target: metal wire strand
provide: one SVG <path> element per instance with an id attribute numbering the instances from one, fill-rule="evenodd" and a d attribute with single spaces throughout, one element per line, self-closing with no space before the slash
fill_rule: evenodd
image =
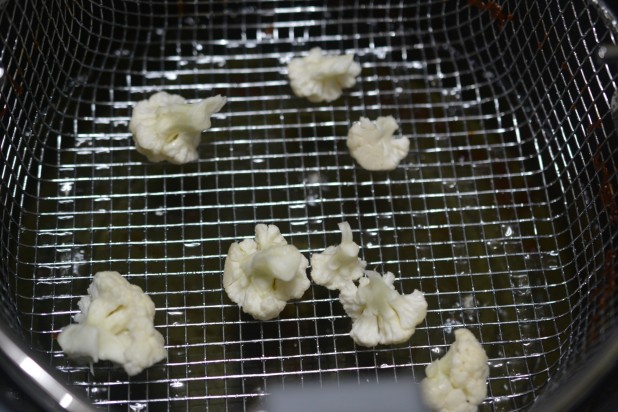
<path id="1" fill-rule="evenodd" d="M 28 346 L 45 354 L 67 381 L 85 390 L 94 404 L 130 410 L 234 410 L 255 408 L 273 385 L 318 382 L 420 381 L 426 365 L 445 354 L 456 328 L 467 327 L 479 338 L 490 358 L 489 394 L 481 410 L 518 410 L 528 408 L 560 370 L 582 364 L 587 349 L 617 328 L 615 281 L 615 227 L 618 211 L 614 198 L 616 145 L 609 104 L 616 82 L 615 73 L 595 58 L 598 45 L 615 43 L 616 36 L 596 7 L 584 1 L 502 1 L 499 9 L 487 10 L 486 2 L 376 0 L 362 1 L 207 1 L 76 2 L 72 1 L 12 1 L 0 12 L 3 74 L 0 91 L 1 175 L 0 242 L 2 319 L 25 334 Z M 222 289 L 221 277 L 228 246 L 253 235 L 256 223 L 274 223 L 307 257 L 339 242 L 340 221 L 349 221 L 369 268 L 396 274 L 396 288 L 402 293 L 425 291 L 430 313 L 407 344 L 369 349 L 355 346 L 349 335 L 351 324 L 334 293 L 314 285 L 275 320 L 261 323 L 242 313 Z M 151 296 L 157 306 L 155 324 L 165 337 L 169 358 L 132 379 L 107 362 L 88 367 L 65 358 L 54 338 L 71 321 L 95 271 L 117 270 Z M 135 150 L 128 127 L 133 105 L 161 89 L 195 101 L 220 93 L 229 100 L 203 137 L 197 162 L 181 166 L 150 162 Z M 356 85 L 331 104 L 314 104 L 293 95 L 287 80 L 287 62 L 317 46 L 331 53 L 352 53 L 363 68 Z M 392 172 L 366 172 L 348 155 L 345 140 L 349 127 L 362 116 L 372 118 L 393 115 L 412 145 L 408 157 Z"/>

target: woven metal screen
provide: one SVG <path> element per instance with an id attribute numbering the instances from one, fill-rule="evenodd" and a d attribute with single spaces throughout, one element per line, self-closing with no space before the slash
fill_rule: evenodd
<path id="1" fill-rule="evenodd" d="M 618 211 L 615 201 L 617 139 L 608 105 L 615 88 L 615 70 L 596 61 L 593 54 L 600 43 L 616 43 L 616 35 L 593 2 L 504 1 L 500 10 L 484 10 L 476 1 L 262 1 L 150 1 L 77 2 L 53 1 L 8 2 L 0 12 L 3 74 L 0 95 L 2 172 L 0 223 L 2 318 L 27 335 L 27 344 L 46 355 L 68 383 L 82 387 L 95 404 L 133 410 L 256 408 L 271 385 L 352 380 L 364 383 L 383 379 L 420 380 L 427 364 L 445 354 L 456 327 L 469 327 L 482 343 L 490 359 L 489 395 L 481 410 L 515 410 L 529 407 L 553 378 L 585 361 L 590 348 L 606 339 L 617 324 L 615 239 Z M 356 347 L 348 335 L 351 325 L 334 293 L 313 285 L 300 300 L 290 303 L 278 319 L 262 323 L 243 314 L 222 291 L 221 274 L 229 243 L 252 236 L 255 223 L 273 223 L 307 256 L 339 241 L 338 222 L 349 221 L 369 268 L 396 273 L 396 287 L 400 292 L 424 291 L 430 308 L 427 317 L 407 344 L 369 349 Z M 151 296 L 157 307 L 155 324 L 165 337 L 169 358 L 133 378 L 104 361 L 91 369 L 64 358 L 54 337 L 68 324 L 95 271 L 117 270 Z M 150 162 L 136 152 L 127 126 L 134 103 L 162 90 L 196 100 L 220 93 L 229 99 L 199 147 L 200 161 L 182 166 Z M 312 104 L 291 94 L 285 64 L 316 46 L 328 51 L 354 53 L 362 68 L 357 85 L 332 104 Z M 411 144 L 410 154 L 394 172 L 368 172 L 357 166 L 346 150 L 345 137 L 351 124 L 362 116 L 372 117 L 394 115 Z"/>

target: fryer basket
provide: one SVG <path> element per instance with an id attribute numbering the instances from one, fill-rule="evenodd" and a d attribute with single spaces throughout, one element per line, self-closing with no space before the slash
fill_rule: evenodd
<path id="1" fill-rule="evenodd" d="M 618 142 L 610 108 L 618 69 L 595 58 L 600 44 L 616 44 L 617 28 L 615 17 L 599 1 L 452 1 L 223 1 L 1 1 L 0 162 L 0 332 L 35 359 L 74 395 L 82 393 L 97 407 L 125 410 L 255 410 L 273 386 L 341 382 L 420 381 L 426 365 L 445 354 L 456 327 L 469 327 L 484 346 L 490 361 L 488 396 L 480 410 L 524 410 L 550 396 L 576 400 L 584 394 L 562 391 L 576 371 L 593 371 L 598 352 L 607 353 L 618 328 L 617 265 L 618 206 L 615 197 Z M 273 223 L 307 256 L 339 242 L 338 222 L 349 221 L 369 268 L 396 274 L 395 287 L 404 294 L 420 288 L 428 298 L 428 316 L 407 344 L 360 348 L 348 336 L 351 324 L 334 293 L 314 285 L 275 320 L 262 322 L 243 314 L 222 290 L 221 275 L 229 244 L 253 235 L 256 223 Z M 115 269 L 151 296 L 156 306 L 155 326 L 164 334 L 169 358 L 132 378 L 106 361 L 91 367 L 66 359 L 54 338 L 70 321 L 95 272 Z M 128 127 L 133 105 L 162 89 L 194 101 L 219 93 L 229 100 L 202 138 L 199 161 L 182 166 L 149 162 L 135 150 Z M 356 85 L 331 104 L 313 104 L 291 94 L 285 64 L 317 46 L 331 53 L 353 53 L 363 68 Z M 401 136 L 410 137 L 410 153 L 393 172 L 366 172 L 350 157 L 344 141 L 349 128 L 359 117 L 395 116 Z"/>

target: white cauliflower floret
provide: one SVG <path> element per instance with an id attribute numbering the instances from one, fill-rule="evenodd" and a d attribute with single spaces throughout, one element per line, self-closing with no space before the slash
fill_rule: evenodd
<path id="1" fill-rule="evenodd" d="M 57 341 L 67 356 L 74 358 L 83 358 L 92 363 L 101 360 L 109 360 L 123 366 L 128 375 L 133 376 L 165 358 L 167 354 L 164 345 L 164 338 L 154 327 L 155 306 L 150 297 L 145 294 L 139 286 L 132 285 L 117 272 L 106 271 L 97 273 L 88 289 L 88 296 L 82 297 L 78 304 L 81 312 L 73 317 L 77 323 L 66 326 L 58 336 Z"/>
<path id="2" fill-rule="evenodd" d="M 408 153 L 410 143 L 408 137 L 396 138 L 393 137 L 394 132 L 399 128 L 393 116 L 386 117 L 378 117 L 376 121 L 372 122 L 367 118 L 363 117 L 350 128 L 347 139 L 347 146 L 352 157 L 366 170 L 375 171 L 392 170 L 396 168 L 400 161 L 406 157 Z"/>
<path id="3" fill-rule="evenodd" d="M 191 104 L 182 97 L 164 92 L 158 92 L 146 100 L 136 103 L 129 125 L 138 152 L 144 155 L 152 162 L 159 162 L 165 160 L 175 164 L 182 164 L 197 160 L 198 156 L 197 148 L 201 139 L 201 132 L 212 127 L 210 118 L 213 113 L 219 112 L 226 102 L 226 98 L 219 95 Z"/>
<path id="4" fill-rule="evenodd" d="M 433 411 L 446 412 L 475 412 L 487 395 L 487 386 L 486 381 L 489 375 L 488 358 L 482 346 L 468 329 L 461 328 L 454 332 L 456 339 L 445 356 L 427 366 L 426 371 L 426 378 L 421 381 L 421 388 L 425 402 Z"/>
<path id="5" fill-rule="evenodd" d="M 238 243 L 234 243 L 230 246 L 224 267 L 223 286 L 230 299 L 241 307 L 243 311 L 260 320 L 268 320 L 276 317 L 284 308 L 288 300 L 301 297 L 311 284 L 305 273 L 309 262 L 294 246 L 287 244 L 276 225 L 257 224 L 255 228 L 255 239 L 246 239 Z"/>
<path id="6" fill-rule="evenodd" d="M 340 97 L 344 88 L 349 88 L 355 85 L 357 76 L 361 73 L 361 66 L 354 60 L 354 55 L 328 56 L 322 55 L 322 50 L 317 47 L 312 49 L 306 57 L 293 59 L 288 65 L 288 75 L 293 92 L 300 97 L 305 97 L 310 101 L 315 103 L 324 101 L 329 102 L 333 101 Z"/>
<path id="7" fill-rule="evenodd" d="M 345 311 L 353 320 L 351 336 L 358 345 L 370 347 L 380 344 L 395 344 L 407 341 L 415 331 L 415 327 L 423 321 L 427 312 L 427 303 L 422 292 L 415 290 L 412 294 L 400 295 L 394 288 L 394 275 L 388 272 L 383 276 L 373 271 L 366 271 L 366 277 L 360 278 L 358 287 L 352 282 L 347 282 L 341 290 L 340 299 Z"/>
<path id="8" fill-rule="evenodd" d="M 316 284 L 326 287 L 331 290 L 341 289 L 346 282 L 353 281 L 359 278 L 363 275 L 366 262 L 358 258 L 360 247 L 352 240 L 352 230 L 350 226 L 347 222 L 343 222 L 338 225 L 342 234 L 342 238 L 341 243 L 337 246 L 330 246 L 323 252 L 319 254 L 313 254 L 311 257 L 311 265 L 312 267 L 311 276 Z"/>

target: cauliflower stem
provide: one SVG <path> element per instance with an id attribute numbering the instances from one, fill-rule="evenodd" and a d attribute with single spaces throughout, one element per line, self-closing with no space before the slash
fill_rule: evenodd
<path id="1" fill-rule="evenodd" d="M 372 347 L 381 344 L 397 344 L 407 341 L 413 335 L 416 326 L 424 320 L 427 310 L 427 303 L 422 292 L 415 290 L 412 294 L 400 295 L 394 288 L 394 275 L 388 272 L 383 276 L 373 271 L 365 271 L 366 276 L 360 278 L 358 287 L 351 281 L 345 284 L 340 293 L 340 300 L 346 313 L 354 320 L 350 334 L 356 343 L 362 346 Z"/>
<path id="2" fill-rule="evenodd" d="M 267 249 L 258 251 L 249 259 L 243 263 L 242 268 L 246 273 L 252 273 L 254 277 L 253 281 L 257 282 L 261 280 L 273 281 L 272 284 L 277 280 L 288 282 L 292 280 L 295 274 L 295 270 L 290 270 L 290 268 L 297 268 L 300 266 L 302 257 L 293 245 L 278 245 Z"/>
<path id="3" fill-rule="evenodd" d="M 165 160 L 175 164 L 184 164 L 198 159 L 197 149 L 201 140 L 201 132 L 211 127 L 211 115 L 219 111 L 226 103 L 225 97 L 219 96 L 214 96 L 196 103 L 188 103 L 183 97 L 162 92 L 152 95 L 149 99 L 138 102 L 133 111 L 129 126 L 138 152 L 144 155 L 152 162 L 159 162 Z"/>
<path id="4" fill-rule="evenodd" d="M 337 246 L 330 246 L 323 252 L 319 254 L 313 254 L 311 258 L 311 263 L 312 269 L 311 276 L 315 283 L 326 287 L 331 290 L 341 289 L 346 282 L 356 280 L 362 276 L 367 263 L 358 258 L 360 248 L 353 240 L 351 226 L 346 222 L 341 222 L 339 226 L 342 238 L 341 243 Z"/>
<path id="5" fill-rule="evenodd" d="M 219 95 L 194 103 L 173 104 L 159 107 L 155 110 L 158 121 L 158 128 L 160 133 L 166 137 L 166 141 L 170 142 L 179 137 L 183 133 L 198 133 L 211 127 L 211 122 L 210 115 L 220 110 L 223 105 Z"/>
<path id="6" fill-rule="evenodd" d="M 225 263 L 223 277 L 223 286 L 229 298 L 240 306 L 243 311 L 260 320 L 267 320 L 275 318 L 284 308 L 288 300 L 301 297 L 310 285 L 306 272 L 308 261 L 294 246 L 287 243 L 275 225 L 258 224 L 255 228 L 255 239 L 246 239 L 238 243 L 233 243 L 229 248 Z"/>

